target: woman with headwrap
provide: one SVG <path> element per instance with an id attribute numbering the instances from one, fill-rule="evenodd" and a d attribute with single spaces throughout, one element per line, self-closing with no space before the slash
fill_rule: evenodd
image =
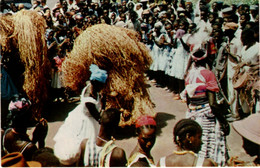
<path id="1" fill-rule="evenodd" d="M 100 113 L 104 106 L 105 108 L 105 101 L 102 100 L 106 99 L 99 94 L 104 85 L 106 81 L 107 77 L 107 72 L 101 69 L 96 65 L 92 64 L 90 67 L 91 74 L 90 78 L 90 82 L 87 82 L 87 86 L 82 90 L 81 98 L 81 102 L 74 110 L 70 112 L 64 123 L 60 128 L 54 138 L 54 140 L 56 143 L 54 146 L 54 150 L 55 154 L 63 165 L 72 165 L 77 162 L 81 154 L 80 149 L 80 145 L 83 139 L 88 139 L 88 141 L 94 144 L 100 127 L 98 122 L 100 118 Z"/>
<path id="2" fill-rule="evenodd" d="M 138 141 L 136 146 L 131 153 L 128 159 L 128 167 L 155 167 L 155 165 L 153 157 L 151 154 L 151 150 L 155 143 L 156 139 L 156 122 L 154 118 L 154 117 L 148 115 L 145 115 L 141 116 L 137 119 L 135 124 L 137 136 L 138 136 Z"/>
<path id="3" fill-rule="evenodd" d="M 216 162 L 220 166 L 226 166 L 227 156 L 226 141 L 224 133 L 221 128 L 219 120 L 217 118 L 218 114 L 217 114 L 215 109 L 218 107 L 215 98 L 215 93 L 219 91 L 219 88 L 214 73 L 206 68 L 206 61 L 207 53 L 205 49 L 199 48 L 191 52 L 191 57 L 193 62 L 189 70 L 185 79 L 185 89 L 180 96 L 187 97 L 188 110 L 186 114 L 186 118 L 189 118 L 198 122 L 202 128 L 203 131 L 202 136 L 202 141 L 203 143 L 199 155 L 206 158 L 210 158 Z"/>

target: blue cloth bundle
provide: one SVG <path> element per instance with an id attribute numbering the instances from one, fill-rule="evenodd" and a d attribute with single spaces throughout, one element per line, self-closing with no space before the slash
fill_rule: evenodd
<path id="1" fill-rule="evenodd" d="M 93 64 L 92 65 L 91 63 L 90 68 L 91 73 L 90 80 L 95 80 L 100 82 L 105 83 L 108 75 L 107 76 L 107 71 L 105 70 L 99 69 L 99 67 L 97 65 Z"/>

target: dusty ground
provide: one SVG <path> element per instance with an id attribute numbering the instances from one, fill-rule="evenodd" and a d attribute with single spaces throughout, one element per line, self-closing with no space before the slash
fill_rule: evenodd
<path id="1" fill-rule="evenodd" d="M 152 150 L 152 154 L 156 163 L 157 163 L 160 157 L 170 154 L 175 148 L 173 141 L 173 136 L 172 134 L 174 125 L 181 119 L 185 117 L 186 105 L 179 100 L 173 100 L 173 94 L 161 88 L 156 87 L 155 85 L 150 83 L 150 89 L 149 87 L 151 97 L 156 106 L 154 110 L 158 113 L 156 118 L 158 125 L 158 129 L 156 142 Z M 62 124 L 68 113 L 70 111 L 76 106 L 78 102 L 67 104 L 68 103 L 58 104 L 45 111 L 49 124 L 49 130 L 46 141 L 46 145 L 53 148 L 54 144 L 53 138 L 60 126 Z M 230 134 L 227 138 L 227 143 L 229 151 L 229 156 L 239 156 L 240 159 L 246 161 L 250 161 L 254 159 L 245 153 L 244 149 L 242 147 L 242 139 L 232 128 Z M 135 146 L 137 142 L 134 132 L 133 128 L 124 128 L 126 129 L 119 130 L 118 134 L 116 144 L 121 147 L 126 151 L 128 157 L 130 153 Z M 30 129 L 29 133 L 32 131 Z"/>

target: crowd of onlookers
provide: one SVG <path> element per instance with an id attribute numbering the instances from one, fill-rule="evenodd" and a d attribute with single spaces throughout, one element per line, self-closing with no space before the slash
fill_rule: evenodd
<path id="1" fill-rule="evenodd" d="M 36 11 L 46 19 L 46 39 L 48 50 L 48 57 L 52 64 L 52 77 L 51 86 L 54 101 L 63 101 L 69 99 L 61 80 L 62 70 L 61 66 L 68 53 L 72 50 L 74 41 L 86 28 L 98 24 L 107 24 L 135 30 L 139 35 L 140 41 L 145 43 L 150 52 L 153 62 L 147 72 L 147 77 L 158 86 L 172 92 L 175 100 L 181 100 L 187 102 L 190 112 L 194 110 L 208 110 L 206 106 L 210 98 L 206 97 L 201 98 L 199 94 L 206 92 L 205 89 L 193 94 L 196 98 L 190 99 L 185 98 L 192 88 L 187 88 L 188 82 L 193 74 L 203 81 L 206 75 L 193 71 L 194 66 L 204 68 L 199 62 L 206 60 L 208 70 L 212 71 L 216 79 L 215 90 L 211 88 L 213 79 L 206 79 L 207 89 L 216 92 L 216 101 L 222 108 L 222 114 L 230 121 L 239 120 L 260 112 L 259 101 L 259 87 L 255 81 L 251 83 L 245 83 L 245 78 L 239 78 L 242 72 L 247 72 L 248 76 L 254 76 L 259 69 L 259 56 L 259 4 L 226 4 L 220 1 L 200 0 L 196 3 L 188 0 L 168 0 L 162 1 L 144 0 L 133 1 L 129 0 L 113 1 L 107 0 L 62 0 L 58 1 L 52 9 L 48 7 L 45 0 L 34 0 L 31 9 Z M 215 127 L 215 119 L 211 121 L 212 117 L 207 116 L 208 123 L 214 122 L 214 126 L 199 123 L 203 130 L 198 129 L 198 125 L 192 121 L 183 121 L 177 124 L 174 133 L 174 141 L 181 148 L 173 155 L 185 155 L 187 160 L 193 159 L 193 152 L 198 152 L 201 144 L 195 144 L 196 149 L 188 142 L 201 138 L 202 130 L 204 134 L 206 129 Z M 147 116 L 136 125 L 139 143 L 130 158 L 135 158 L 137 153 L 143 158 L 138 152 L 142 147 L 142 141 L 146 140 L 151 143 L 144 155 L 145 162 L 140 161 L 134 166 L 155 166 L 150 151 L 155 141 L 155 134 L 156 122 Z M 25 8 L 23 4 L 6 6 L 2 4 L 2 14 L 13 14 Z M 39 132 L 46 132 L 45 121 L 41 120 L 37 126 L 39 131 L 35 133 L 35 137 L 42 136 Z M 54 157 L 54 152 L 50 149 L 45 149 L 54 161 L 54 166 L 60 166 L 58 159 Z M 27 128 L 19 129 L 19 127 L 9 131 L 15 139 L 15 132 L 25 133 Z M 160 161 L 156 166 L 168 165 L 179 166 L 183 164 Z M 101 144 L 106 144 L 110 139 L 98 136 Z M 223 166 L 227 164 L 227 159 L 218 163 L 216 158 L 215 163 Z M 99 123 L 106 131 L 107 120 Z M 46 136 L 33 140 L 44 146 L 40 140 L 45 139 Z M 244 136 L 241 129 L 237 131 L 248 140 L 252 138 Z M 224 151 L 220 150 L 219 156 L 226 157 Z M 253 139 L 254 144 L 259 148 L 259 141 Z M 216 135 L 217 131 L 208 133 L 207 136 Z M 216 164 L 208 161 L 207 166 L 212 166 Z M 100 130 L 100 135 L 105 136 L 104 130 Z M 226 139 L 216 141 L 224 144 Z M 188 154 L 181 150 L 193 151 Z M 125 156 L 121 156 L 121 160 L 126 161 Z M 194 166 L 197 164 L 193 163 L 185 166 Z M 14 103 L 23 102 L 17 99 Z M 197 104 L 192 108 L 190 104 Z M 142 136 L 151 137 L 146 139 Z M 148 128 L 142 126 L 150 125 Z M 23 144 L 29 146 L 31 144 Z M 259 160 L 259 152 L 257 155 Z"/>
<path id="2" fill-rule="evenodd" d="M 209 67 L 215 74 L 218 79 L 221 90 L 219 96 L 219 102 L 224 102 L 230 106 L 231 116 L 231 120 L 243 117 L 243 113 L 240 109 L 246 113 L 252 112 L 252 108 L 250 109 L 239 106 L 239 92 L 233 87 L 232 80 L 235 72 L 234 67 L 239 62 L 243 62 L 242 49 L 246 44 L 241 41 L 241 34 L 244 29 L 250 29 L 253 34 L 249 33 L 252 37 L 246 36 L 247 39 L 254 40 L 248 43 L 254 43 L 259 41 L 259 12 L 258 4 L 226 4 L 225 2 L 217 1 L 212 2 L 205 0 L 201 0 L 195 3 L 191 1 L 186 0 L 176 1 L 178 0 L 152 1 L 144 0 L 134 1 L 122 0 L 121 2 L 105 0 L 103 1 L 95 0 L 91 1 L 73 0 L 59 0 L 52 9 L 48 7 L 45 0 L 34 0 L 30 10 L 36 10 L 45 18 L 47 23 L 46 36 L 48 48 L 48 56 L 52 62 L 54 71 L 52 85 L 53 88 L 62 88 L 62 84 L 59 78 L 61 71 L 61 65 L 67 53 L 72 50 L 73 43 L 77 36 L 88 27 L 93 25 L 103 23 L 133 29 L 140 34 L 140 40 L 145 43 L 150 50 L 153 62 L 147 74 L 151 80 L 155 80 L 158 86 L 165 87 L 174 93 L 176 99 L 181 99 L 180 95 L 185 86 L 184 79 L 189 60 L 189 54 L 194 44 L 200 44 L 207 48 L 208 52 L 208 62 Z M 12 4 L 8 7 L 1 9 L 5 13 L 14 13 L 24 8 L 23 3 L 16 6 Z M 238 58 L 236 64 L 232 59 L 227 59 L 227 55 L 233 55 Z M 63 99 L 66 99 L 63 88 L 55 94 L 60 94 Z M 257 61 L 251 51 L 252 61 Z M 257 108 L 253 108 L 253 112 L 260 110 Z M 256 102 L 258 102 L 258 96 L 256 96 Z"/>

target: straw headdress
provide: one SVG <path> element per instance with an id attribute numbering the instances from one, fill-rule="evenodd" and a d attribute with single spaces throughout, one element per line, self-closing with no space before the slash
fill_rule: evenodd
<path id="1" fill-rule="evenodd" d="M 23 74 L 24 80 L 23 89 L 32 103 L 32 109 L 34 113 L 34 117 L 39 118 L 41 114 L 41 112 L 43 105 L 47 99 L 48 75 L 50 71 L 50 64 L 46 54 L 47 54 L 47 48 L 45 38 L 45 33 L 46 23 L 44 18 L 39 14 L 36 11 L 22 10 L 11 16 L 4 16 L 6 15 L 0 17 L 0 43 L 2 47 L 3 52 L 7 51 L 7 52 L 13 49 L 17 49 L 19 52 L 19 56 L 21 61 L 24 65 L 25 70 Z"/>
<path id="2" fill-rule="evenodd" d="M 154 115 L 152 104 L 146 87 L 145 86 L 145 80 L 144 73 L 149 67 L 152 61 L 146 46 L 138 40 L 138 36 L 135 31 L 127 29 L 104 24 L 100 24 L 88 28 L 76 38 L 73 49 L 64 62 L 62 66 L 63 72 L 63 80 L 64 84 L 74 90 L 80 91 L 84 86 L 90 75 L 89 68 L 90 64 L 95 64 L 102 69 L 106 70 L 108 74 L 108 78 L 106 82 L 106 85 L 102 92 L 107 95 L 106 109 L 111 107 L 121 109 L 123 112 L 123 116 L 120 124 L 121 126 L 134 124 L 135 120 L 141 115 L 145 114 Z"/>

